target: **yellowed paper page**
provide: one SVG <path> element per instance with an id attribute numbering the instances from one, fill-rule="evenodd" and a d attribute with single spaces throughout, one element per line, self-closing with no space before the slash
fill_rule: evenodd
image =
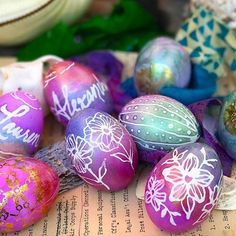
<path id="1" fill-rule="evenodd" d="M 137 236 L 141 235 L 144 236 L 234 236 L 236 231 L 236 211 L 223 211 L 215 210 L 211 216 L 200 226 L 193 231 L 183 234 L 171 234 L 160 231 L 150 220 L 146 212 L 143 201 L 137 198 L 135 193 L 136 189 L 137 180 L 125 190 L 115 193 L 107 193 L 98 191 L 87 185 L 83 185 L 60 196 L 47 216 L 35 225 L 17 234 L 7 234 L 3 236 L 11 236 L 15 235 L 20 236 L 94 236 L 98 235 L 107 236 L 113 236 L 111 235 L 122 236 L 128 235 Z"/>

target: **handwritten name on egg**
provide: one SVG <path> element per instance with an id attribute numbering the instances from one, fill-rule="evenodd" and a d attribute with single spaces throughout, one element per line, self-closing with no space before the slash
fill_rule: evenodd
<path id="1" fill-rule="evenodd" d="M 69 120 L 75 113 L 89 107 L 96 99 L 100 99 L 103 102 L 105 102 L 104 97 L 106 93 L 108 90 L 108 88 L 106 84 L 97 80 L 95 76 L 94 77 L 96 80 L 98 82 L 89 87 L 89 89 L 85 90 L 82 96 L 79 96 L 74 99 L 69 99 L 69 95 L 68 88 L 65 84 L 62 88 L 62 91 L 63 99 L 60 100 L 54 90 L 52 93 L 53 101 L 53 106 L 51 109 L 57 114 L 59 114 Z M 62 101 L 64 98 L 64 104 Z"/>
<path id="2" fill-rule="evenodd" d="M 9 137 L 10 136 L 5 136 L 5 134 L 9 134 L 18 139 L 22 138 L 23 142 L 32 144 L 36 147 L 38 146 L 40 139 L 40 134 L 38 133 L 33 132 L 29 129 L 24 130 L 21 126 L 19 126 L 14 122 L 11 120 L 14 118 L 19 118 L 24 119 L 24 116 L 31 111 L 29 106 L 25 104 L 18 107 L 14 110 L 9 112 L 7 104 L 5 104 L 0 107 L 0 108 L 2 115 L 6 116 L 0 120 L 1 130 L 4 132 L 1 132 L 0 136 L 0 140 L 6 141 Z"/>

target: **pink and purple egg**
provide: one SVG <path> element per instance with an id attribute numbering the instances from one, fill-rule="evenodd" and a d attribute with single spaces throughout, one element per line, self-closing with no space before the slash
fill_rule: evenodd
<path id="1" fill-rule="evenodd" d="M 84 181 L 96 188 L 103 191 L 118 191 L 128 186 L 134 178 L 138 164 L 138 153 L 134 141 L 128 132 L 118 120 L 106 113 L 96 109 L 88 108 L 76 114 L 69 122 L 66 131 L 66 148 L 68 157 L 77 173 Z"/>
<path id="2" fill-rule="evenodd" d="M 50 107 L 51 111 L 55 116 L 59 122 L 66 126 L 68 122 L 76 113 L 85 109 L 86 108 L 94 108 L 110 113 L 112 112 L 112 102 L 109 90 L 105 82 L 98 78 L 90 68 L 84 65 L 80 64 L 70 61 L 61 61 L 51 67 L 47 73 L 44 79 L 44 91 L 47 102 Z"/>
<path id="3" fill-rule="evenodd" d="M 24 229 L 42 219 L 47 213 L 55 201 L 59 188 L 59 178 L 52 168 L 45 163 L 36 159 L 27 157 L 10 158 L 0 162 L 0 174 L 1 178 L 0 185 L 0 202 L 1 206 L 0 213 L 1 217 L 0 232 L 5 233 L 16 232 Z"/>
<path id="4" fill-rule="evenodd" d="M 223 173 L 221 163 L 217 154 L 213 149 L 206 145 L 201 143 L 195 143 L 176 148 L 176 149 L 168 154 L 158 162 L 148 179 L 145 190 L 145 204 L 148 214 L 155 225 L 162 230 L 173 233 L 181 233 L 191 230 L 199 225 L 206 220 L 216 205 L 220 196 Z"/>
<path id="5" fill-rule="evenodd" d="M 44 120 L 43 113 L 40 103 L 37 98 L 30 94 L 20 91 L 8 93 L 0 97 L 0 156 L 5 157 L 17 156 L 26 155 L 32 155 L 37 149 L 39 145 L 43 129 Z"/>

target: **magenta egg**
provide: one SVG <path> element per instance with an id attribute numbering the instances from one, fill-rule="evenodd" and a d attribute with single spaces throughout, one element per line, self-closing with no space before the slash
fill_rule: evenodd
<path id="1" fill-rule="evenodd" d="M 110 113 L 112 110 L 112 103 L 110 94 L 107 86 L 105 82 L 104 82 L 95 75 L 91 69 L 86 66 L 70 61 L 61 61 L 50 68 L 44 79 L 44 90 L 46 99 L 49 106 L 52 112 L 58 120 L 60 122 L 64 125 L 67 125 L 68 121 L 78 112 L 86 108 L 94 108 Z"/>
<path id="2" fill-rule="evenodd" d="M 8 93 L 0 97 L 0 155 L 3 157 L 7 157 L 23 155 L 23 156 L 32 155 L 36 151 L 39 144 L 43 129 L 44 120 L 43 113 L 41 106 L 38 100 L 33 95 L 20 91 Z"/>
<path id="3" fill-rule="evenodd" d="M 0 202 L 1 206 L 0 213 L 1 218 L 0 231 L 6 233 L 19 231 L 35 223 L 45 216 L 54 202 L 57 196 L 59 188 L 59 178 L 52 168 L 42 161 L 27 157 L 23 157 L 19 158 L 10 158 L 0 162 L 0 174 L 1 178 L 0 185 Z"/>
<path id="4" fill-rule="evenodd" d="M 149 216 L 156 226 L 165 231 L 173 233 L 180 233 L 188 231 L 194 228 L 206 220 L 216 205 L 221 191 L 222 179 L 223 174 L 222 170 L 221 163 L 215 151 L 207 145 L 199 143 L 196 143 L 176 148 L 175 150 L 169 153 L 157 164 L 147 180 L 145 191 L 145 205 Z"/>
<path id="5" fill-rule="evenodd" d="M 81 178 L 89 184 L 100 190 L 109 191 L 117 191 L 127 187 L 129 183 L 133 180 L 137 168 L 138 158 L 137 150 L 133 140 L 126 129 L 114 118 L 108 114 L 95 109 L 88 108 L 78 113 L 69 121 L 66 131 L 66 148 L 68 156 L 70 159 L 73 166 Z"/>

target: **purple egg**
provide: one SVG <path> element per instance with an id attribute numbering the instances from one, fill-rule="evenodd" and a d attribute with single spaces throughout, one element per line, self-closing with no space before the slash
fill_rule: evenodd
<path id="1" fill-rule="evenodd" d="M 167 154 L 155 167 L 148 179 L 145 190 L 145 203 L 148 214 L 153 222 L 162 230 L 173 233 L 179 233 L 191 230 L 206 220 L 216 205 L 221 191 L 222 178 L 223 174 L 222 170 L 221 163 L 215 151 L 207 145 L 199 143 L 195 143 L 176 148 L 175 150 Z"/>
<path id="2" fill-rule="evenodd" d="M 89 184 L 100 190 L 107 191 L 118 191 L 128 186 L 128 185 L 134 178 L 138 163 L 138 156 L 135 144 L 128 132 L 115 118 L 104 112 L 94 109 L 88 108 L 76 114 L 69 122 L 66 131 L 66 148 L 68 156 L 70 159 L 74 168 L 82 179 Z"/>
<path id="3" fill-rule="evenodd" d="M 39 144 L 41 136 L 43 129 L 44 120 L 43 113 L 40 103 L 33 95 L 20 91 L 8 93 L 0 97 L 0 156 L 5 157 L 13 156 L 32 155 L 36 151 Z"/>
<path id="4" fill-rule="evenodd" d="M 64 125 L 67 125 L 68 121 L 78 112 L 86 108 L 95 108 L 109 113 L 112 112 L 112 106 L 111 97 L 106 83 L 102 81 L 95 75 L 91 69 L 83 65 L 70 61 L 61 61 L 50 68 L 44 80 L 44 90 L 46 99 L 49 106 L 52 112 L 58 120 L 60 122 Z"/>

